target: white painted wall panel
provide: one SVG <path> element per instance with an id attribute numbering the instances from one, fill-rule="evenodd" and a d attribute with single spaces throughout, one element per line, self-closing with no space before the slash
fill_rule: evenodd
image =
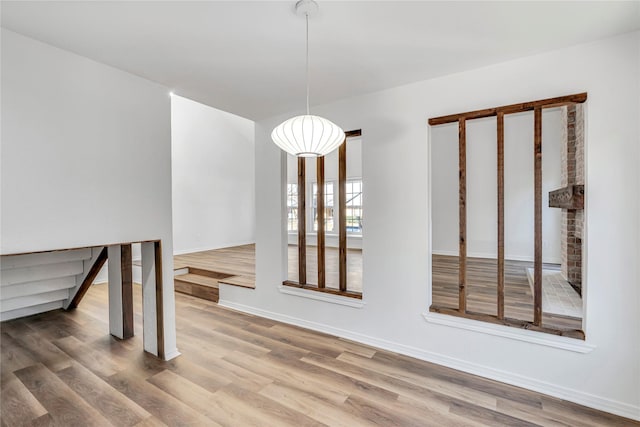
<path id="1" fill-rule="evenodd" d="M 286 276 L 286 249 L 285 206 L 283 186 L 286 181 L 286 160 L 268 135 L 288 114 L 256 122 L 256 180 L 257 226 L 256 230 L 257 280 L 255 290 L 221 288 L 221 299 L 242 308 L 343 335 L 550 394 L 640 419 L 640 291 L 639 200 L 640 100 L 640 33 L 634 33 L 352 98 L 313 108 L 315 112 L 348 129 L 363 129 L 363 176 L 367 193 L 367 233 L 363 241 L 364 307 L 357 309 L 280 293 L 277 287 Z M 427 121 L 429 117 L 587 91 L 590 95 L 586 107 L 586 259 L 585 293 L 587 342 L 598 348 L 586 354 L 425 322 L 421 315 L 429 306 L 430 284 L 430 231 L 428 133 Z"/>
<path id="2" fill-rule="evenodd" d="M 250 120 L 177 96 L 172 96 L 172 154 L 174 251 L 178 254 L 251 243 L 255 242 L 255 209 L 254 122 Z"/>

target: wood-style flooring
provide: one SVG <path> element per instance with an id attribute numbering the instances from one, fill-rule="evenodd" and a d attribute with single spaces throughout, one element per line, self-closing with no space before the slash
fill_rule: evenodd
<path id="1" fill-rule="evenodd" d="M 220 282 L 248 288 L 255 288 L 255 244 L 245 245 L 204 251 L 174 256 L 174 269 L 177 270 L 189 267 L 218 272 L 230 276 L 219 281 Z"/>
<path id="2" fill-rule="evenodd" d="M 362 281 L 362 250 L 349 248 L 347 251 L 347 290 L 362 293 L 363 288 Z M 339 289 L 339 253 L 338 248 L 325 247 L 325 286 L 328 288 Z M 307 264 L 307 284 L 312 285 L 317 285 L 318 281 L 317 246 L 307 246 L 306 252 Z M 298 282 L 298 245 L 288 245 L 288 278 L 292 281 Z"/>
<path id="3" fill-rule="evenodd" d="M 467 258 L 467 309 L 474 312 L 493 315 L 497 314 L 497 261 L 493 259 L 475 258 Z M 533 321 L 533 297 L 526 273 L 526 268 L 534 267 L 532 262 L 505 260 L 505 316 L 509 318 L 527 321 Z M 439 255 L 432 255 L 432 261 L 433 305 L 458 309 L 458 257 Z M 582 329 L 582 319 L 543 313 L 543 326 L 565 329 Z M 554 266 L 545 264 L 546 269 Z"/>
<path id="4" fill-rule="evenodd" d="M 459 372 L 432 364 L 266 319 L 242 314 L 187 295 L 176 294 L 177 342 L 182 355 L 167 363 L 142 353 L 141 330 L 141 299 L 139 286 L 134 286 L 135 337 L 125 341 L 114 339 L 108 333 L 107 285 L 93 285 L 76 311 L 56 311 L 1 323 L 1 420 L 2 426 L 226 426 L 547 426 L 630 426 L 638 423 L 543 395 Z"/>

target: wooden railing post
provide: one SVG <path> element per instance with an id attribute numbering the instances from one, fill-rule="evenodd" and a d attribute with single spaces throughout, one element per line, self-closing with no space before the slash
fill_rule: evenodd
<path id="1" fill-rule="evenodd" d="M 505 259 L 504 236 L 504 113 L 498 111 L 497 116 L 497 257 L 497 316 L 500 320 L 504 319 L 504 278 Z"/>
<path id="2" fill-rule="evenodd" d="M 466 313 L 466 270 L 467 244 L 466 240 L 467 236 L 467 231 L 466 218 L 467 214 L 466 209 L 466 122 L 464 118 L 460 118 L 458 122 L 459 126 L 459 305 L 458 310 L 462 313 Z"/>
<path id="3" fill-rule="evenodd" d="M 534 321 L 534 325 L 541 326 L 542 322 L 542 108 L 537 106 L 534 110 Z"/>
<path id="4" fill-rule="evenodd" d="M 317 195 L 316 199 L 317 221 L 317 257 L 318 279 L 318 288 L 324 288 L 326 283 L 325 272 L 325 197 L 324 156 L 317 158 L 316 164 L 317 176 Z"/>
<path id="5" fill-rule="evenodd" d="M 306 283 L 306 196 L 306 171 L 305 173 L 306 160 L 303 156 L 298 159 L 298 259 L 299 283 L 304 284 Z"/>
<path id="6" fill-rule="evenodd" d="M 338 180 L 339 196 L 339 276 L 339 289 L 343 292 L 347 290 L 347 242 L 346 219 L 346 180 L 347 176 L 346 171 L 347 160 L 346 140 L 340 145 L 339 150 Z"/>

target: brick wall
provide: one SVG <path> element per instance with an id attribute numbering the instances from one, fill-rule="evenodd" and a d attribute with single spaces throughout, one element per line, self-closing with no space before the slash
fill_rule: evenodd
<path id="1" fill-rule="evenodd" d="M 562 168 L 561 177 L 563 186 L 578 184 L 584 184 L 584 127 L 583 104 L 562 108 L 563 124 L 563 136 L 561 160 Z M 584 224 L 584 217 L 583 210 L 563 210 L 562 217 L 561 251 L 562 255 L 562 262 L 561 267 L 563 276 L 577 291 L 581 293 L 582 263 L 582 240 Z"/>

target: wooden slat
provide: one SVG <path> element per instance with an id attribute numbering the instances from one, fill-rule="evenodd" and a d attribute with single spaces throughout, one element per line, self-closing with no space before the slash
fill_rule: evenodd
<path id="1" fill-rule="evenodd" d="M 541 327 L 542 321 L 542 110 L 539 106 L 534 111 L 534 324 Z"/>
<path id="2" fill-rule="evenodd" d="M 324 171 L 325 173 L 324 162 L 325 158 L 323 156 L 317 158 L 316 162 L 317 178 L 317 225 L 317 258 L 318 280 L 318 288 L 324 288 L 326 279 L 325 276 L 325 199 L 325 182 Z"/>
<path id="3" fill-rule="evenodd" d="M 156 329 L 157 351 L 157 357 L 161 359 L 165 359 L 164 328 L 164 307 L 163 284 L 163 274 L 162 251 L 161 241 L 154 242 L 155 268 L 155 281 L 156 287 L 155 291 L 156 297 Z"/>
<path id="4" fill-rule="evenodd" d="M 132 261 L 132 248 L 131 244 L 121 245 L 121 274 L 122 304 L 122 313 L 123 335 L 123 339 L 131 338 L 134 334 L 133 295 Z"/>
<path id="5" fill-rule="evenodd" d="M 565 336 L 585 340 L 585 335 L 582 330 L 566 329 L 543 327 L 540 325 L 535 325 L 534 323 L 521 320 L 507 318 L 499 319 L 495 316 L 487 314 L 471 312 L 461 313 L 457 310 L 452 308 L 433 305 L 430 308 L 430 312 L 439 313 L 481 321 L 489 323 L 498 324 L 552 334 L 555 335 Z"/>
<path id="6" fill-rule="evenodd" d="M 339 234 L 339 290 L 346 293 L 347 287 L 347 242 L 346 219 L 346 168 L 347 162 L 346 139 L 339 148 L 338 182 L 339 194 L 339 218 L 338 222 Z"/>
<path id="7" fill-rule="evenodd" d="M 306 159 L 301 156 L 298 160 L 298 261 L 299 271 L 298 271 L 300 283 L 306 283 Z"/>
<path id="8" fill-rule="evenodd" d="M 488 117 L 492 116 L 496 116 L 499 111 L 505 114 L 510 114 L 534 110 L 537 108 L 548 108 L 577 103 L 584 103 L 587 98 L 587 93 L 581 93 L 570 95 L 546 99 L 523 103 L 514 104 L 493 108 L 479 110 L 431 118 L 428 121 L 429 125 L 437 125 L 456 122 L 462 119 L 470 120 Z"/>
<path id="9" fill-rule="evenodd" d="M 466 236 L 467 232 L 466 217 L 467 216 L 466 209 L 466 123 L 463 117 L 459 122 L 459 305 L 458 310 L 463 314 L 466 310 L 466 263 L 467 251 Z"/>
<path id="10" fill-rule="evenodd" d="M 97 276 L 99 272 L 104 265 L 108 257 L 108 251 L 106 246 L 101 251 L 91 267 L 87 275 L 66 310 L 71 310 L 76 308 Z"/>
<path id="11" fill-rule="evenodd" d="M 504 113 L 500 112 L 497 115 L 497 252 L 498 256 L 497 265 L 497 315 L 498 319 L 504 319 L 504 290 L 505 286 L 504 279 L 505 264 L 504 231 Z"/>

